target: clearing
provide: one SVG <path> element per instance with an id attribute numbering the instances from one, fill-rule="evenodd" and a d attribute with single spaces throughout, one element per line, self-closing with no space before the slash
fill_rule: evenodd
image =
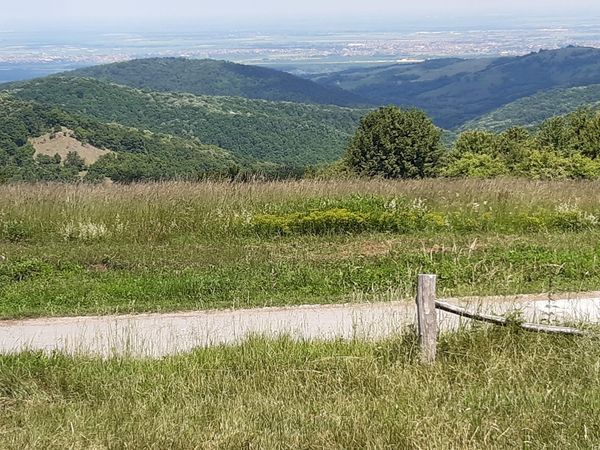
<path id="1" fill-rule="evenodd" d="M 48 133 L 40 137 L 31 139 L 30 142 L 34 147 L 36 155 L 42 155 L 53 156 L 57 153 L 64 160 L 68 153 L 75 152 L 84 160 L 86 165 L 90 165 L 96 162 L 102 156 L 112 153 L 110 150 L 104 150 L 93 146 L 89 144 L 83 143 L 76 139 L 73 131 L 63 127 L 60 132 L 56 132 Z"/>

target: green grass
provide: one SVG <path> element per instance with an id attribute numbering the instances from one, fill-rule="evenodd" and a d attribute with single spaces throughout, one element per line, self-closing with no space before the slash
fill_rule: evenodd
<path id="1" fill-rule="evenodd" d="M 79 186 L 49 185 L 0 187 L 0 318 L 127 312 L 140 312 L 347 302 L 412 297 L 415 276 L 420 272 L 438 273 L 441 296 L 508 294 L 594 290 L 600 286 L 598 259 L 600 252 L 600 184 L 592 182 L 528 182 L 516 180 L 474 181 L 429 180 L 416 182 L 359 181 L 230 184 L 224 183 L 174 183 L 125 186 Z"/>
<path id="2" fill-rule="evenodd" d="M 413 182 L 360 181 L 261 183 L 174 183 L 124 186 L 0 185 L 0 318 L 174 310 L 398 299 L 412 296 L 417 273 L 437 272 L 441 296 L 530 293 L 599 290 L 600 182 L 537 182 L 514 180 L 428 180 Z M 413 333 L 377 342 L 301 342 L 255 338 L 239 346 L 215 348 L 154 360 L 119 357 L 106 360 L 34 353 L 0 357 L 0 448 L 342 448 L 593 448 L 600 440 L 600 351 L 595 334 L 580 338 L 531 334 L 511 329 L 477 328 L 441 336 L 438 361 L 430 367 L 419 364 Z"/>
<path id="3" fill-rule="evenodd" d="M 144 246 L 127 247 L 126 251 L 137 255 L 132 257 L 122 253 L 112 259 L 85 255 L 71 255 L 69 264 L 61 260 L 66 254 L 54 255 L 55 261 L 45 263 L 39 256 L 17 264 L 11 272 L 4 263 L 5 271 L 10 273 L 1 290 L 2 316 L 6 318 L 23 316 L 182 310 L 237 307 L 245 307 L 375 300 L 411 297 L 415 276 L 422 271 L 440 275 L 440 295 L 505 294 L 596 290 L 600 283 L 597 256 L 600 233 L 593 232 L 561 237 L 562 241 L 548 244 L 546 234 L 515 238 L 514 242 L 482 236 L 457 239 L 449 236 L 394 241 L 389 235 L 374 235 L 328 241 L 329 248 L 323 248 L 324 241 L 313 237 L 300 241 L 280 240 L 272 250 L 247 244 L 237 248 L 203 248 L 184 246 L 155 249 L 156 259 L 146 266 L 135 259 L 146 256 Z M 100 251 L 123 252 L 119 247 L 101 247 Z M 183 254 L 169 257 L 174 250 Z M 197 252 L 192 256 L 185 252 Z"/>
<path id="4" fill-rule="evenodd" d="M 488 328 L 446 335 L 440 339 L 438 361 L 430 367 L 419 364 L 413 339 L 410 335 L 375 343 L 357 342 L 303 343 L 284 339 L 272 341 L 256 338 L 240 346 L 196 351 L 192 354 L 155 360 L 110 359 L 105 361 L 56 355 L 27 354 L 0 357 L 0 447 L 8 449 L 37 448 L 340 448 L 551 448 L 564 449 L 593 448 L 600 440 L 600 348 L 592 338 L 559 337 Z"/>

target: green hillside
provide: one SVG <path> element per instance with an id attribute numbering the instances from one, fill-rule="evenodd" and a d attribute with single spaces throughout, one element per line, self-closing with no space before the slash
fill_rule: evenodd
<path id="1" fill-rule="evenodd" d="M 379 89 L 383 90 L 388 89 L 393 95 L 395 91 L 391 85 L 394 81 L 399 83 L 412 82 L 424 82 L 433 81 L 456 75 L 481 71 L 490 65 L 496 58 L 465 59 L 457 58 L 445 58 L 441 59 L 433 59 L 418 63 L 404 63 L 373 67 L 347 69 L 343 71 L 330 73 L 310 75 L 309 78 L 314 81 L 326 85 L 337 85 L 352 91 L 365 91 L 372 97 L 380 96 Z"/>
<path id="2" fill-rule="evenodd" d="M 600 84 L 587 86 L 552 90 L 543 92 L 527 97 L 518 100 L 482 116 L 463 125 L 462 129 L 484 129 L 494 131 L 502 131 L 514 126 L 534 127 L 554 116 L 567 114 L 583 107 L 588 107 L 594 109 L 600 109 Z"/>
<path id="3" fill-rule="evenodd" d="M 89 118 L 69 114 L 55 107 L 41 105 L 35 102 L 19 100 L 5 94 L 0 94 L 0 181 L 16 180 L 77 181 L 80 177 L 80 171 L 84 168 L 82 163 L 69 165 L 67 161 L 44 155 L 37 155 L 30 140 L 48 132 L 51 140 L 58 130 L 67 129 L 72 130 L 73 137 L 85 145 L 112 151 L 110 155 L 103 156 L 88 168 L 88 178 L 101 179 L 107 176 L 116 181 L 153 180 L 180 178 L 197 178 L 208 174 L 225 173 L 229 168 L 238 164 L 238 160 L 226 151 L 217 147 L 201 144 L 197 141 L 144 131 L 115 124 L 105 124 Z"/>
<path id="4" fill-rule="evenodd" d="M 366 104 L 365 100 L 354 94 L 335 87 L 324 86 L 291 74 L 267 68 L 214 60 L 193 60 L 182 58 L 150 58 L 85 68 L 68 73 L 77 76 L 94 78 L 132 87 L 157 91 L 181 92 L 199 95 L 224 96 L 235 96 L 276 101 L 290 101 L 302 103 L 331 104 L 341 106 L 352 106 Z"/>
<path id="5" fill-rule="evenodd" d="M 58 106 L 71 113 L 86 115 L 107 122 L 116 122 L 127 126 L 194 139 L 226 149 L 239 157 L 255 159 L 278 164 L 302 166 L 331 162 L 341 155 L 364 110 L 318 105 L 278 102 L 229 97 L 196 96 L 189 94 L 163 93 L 135 89 L 92 79 L 67 77 L 49 77 L 10 85 L 10 90 L 20 98 Z"/>
<path id="6" fill-rule="evenodd" d="M 350 70 L 313 78 L 314 80 L 329 86 L 341 87 L 380 104 L 392 103 L 407 106 L 414 106 L 425 110 L 431 115 L 439 126 L 450 129 L 459 127 L 469 121 L 521 98 L 551 89 L 600 84 L 600 49 L 580 47 L 568 47 L 563 49 L 533 53 L 524 56 L 477 60 L 444 59 L 415 64 L 402 64 L 380 68 Z"/>

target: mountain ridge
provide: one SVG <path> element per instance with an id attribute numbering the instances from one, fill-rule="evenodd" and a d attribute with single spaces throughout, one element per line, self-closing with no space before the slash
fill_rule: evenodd
<path id="1" fill-rule="evenodd" d="M 188 93 L 198 95 L 240 97 L 273 101 L 288 101 L 300 103 L 329 104 L 348 107 L 367 105 L 368 101 L 355 94 L 336 87 L 325 86 L 288 73 L 264 67 L 240 64 L 227 61 L 208 59 L 190 59 L 179 57 L 137 59 L 115 63 L 88 67 L 60 74 L 62 76 L 87 77 L 131 87 L 162 92 Z"/>
<path id="2" fill-rule="evenodd" d="M 328 85 L 335 85 L 369 99 L 375 103 L 388 103 L 419 108 L 431 115 L 439 126 L 450 129 L 456 129 L 471 120 L 521 98 L 551 89 L 600 84 L 600 49 L 592 47 L 580 47 L 570 46 L 555 50 L 541 50 L 523 56 L 451 61 L 443 67 L 428 68 L 431 62 L 407 64 L 377 68 L 349 70 L 312 78 L 316 81 Z"/>
<path id="3" fill-rule="evenodd" d="M 106 123 L 87 117 L 71 114 L 62 110 L 55 105 L 45 105 L 29 100 L 19 99 L 5 93 L 0 93 L 0 181 L 78 181 L 80 169 L 74 171 L 61 164 L 67 161 L 69 151 L 79 154 L 78 149 L 88 153 L 94 148 L 100 152 L 93 160 L 81 160 L 81 165 L 88 165 L 86 179 L 100 182 L 106 176 L 115 181 L 129 181 L 158 180 L 168 178 L 185 178 L 195 179 L 212 174 L 222 174 L 243 161 L 218 146 L 203 144 L 193 139 L 186 139 L 162 133 L 155 133 L 114 123 Z M 61 138 L 74 145 L 70 148 L 59 148 Z M 56 159 L 54 153 L 62 155 Z"/>

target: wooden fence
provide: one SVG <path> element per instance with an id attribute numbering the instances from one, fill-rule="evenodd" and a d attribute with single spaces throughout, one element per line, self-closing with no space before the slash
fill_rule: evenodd
<path id="1" fill-rule="evenodd" d="M 438 329 L 437 310 L 474 320 L 501 326 L 513 324 L 527 331 L 549 333 L 554 334 L 585 335 L 584 331 L 575 328 L 531 323 L 517 323 L 506 318 L 498 316 L 468 311 L 467 309 L 445 302 L 437 300 L 436 293 L 437 275 L 422 274 L 418 276 L 416 301 L 417 307 L 417 327 L 422 359 L 424 363 L 431 363 L 435 361 L 436 353 Z"/>

